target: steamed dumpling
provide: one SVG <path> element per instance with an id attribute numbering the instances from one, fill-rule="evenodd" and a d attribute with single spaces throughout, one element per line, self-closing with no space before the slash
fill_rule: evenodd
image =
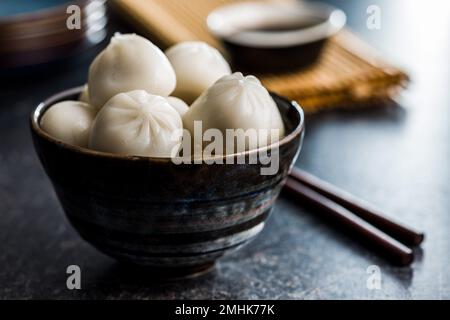
<path id="1" fill-rule="evenodd" d="M 136 90 L 125 93 L 120 93 L 116 95 L 107 102 L 100 111 L 97 116 L 92 127 L 89 144 L 90 148 L 97 150 L 106 152 L 139 156 L 160 157 L 170 157 L 176 153 L 181 142 L 182 136 L 182 121 L 180 116 L 176 110 L 170 105 L 164 97 L 153 95 L 141 90 Z"/>
<path id="2" fill-rule="evenodd" d="M 276 104 L 268 92 L 256 77 L 250 75 L 244 77 L 242 73 L 234 73 L 234 74 L 222 77 L 193 103 L 183 117 L 183 123 L 185 128 L 191 132 L 192 137 L 194 133 L 194 121 L 201 121 L 203 133 L 206 129 L 214 128 L 219 129 L 226 138 L 226 129 L 242 129 L 245 131 L 249 129 L 265 129 L 257 132 L 257 141 L 246 141 L 245 149 L 247 150 L 267 145 L 268 143 L 273 142 L 284 136 L 285 129 L 282 119 Z M 271 140 L 271 129 L 275 129 L 278 134 Z"/>
<path id="3" fill-rule="evenodd" d="M 140 89 L 156 95 L 167 96 L 171 94 L 176 85 L 176 78 L 175 73 L 170 63 L 167 58 L 161 50 L 148 40 L 135 34 L 116 34 L 111 40 L 110 44 L 94 59 L 89 69 L 89 96 L 91 104 L 100 108 L 112 97 L 119 93 Z"/>
<path id="4" fill-rule="evenodd" d="M 170 105 L 182 116 L 188 111 L 189 107 L 184 101 L 176 97 L 171 96 L 166 98 Z"/>
<path id="5" fill-rule="evenodd" d="M 87 148 L 90 129 L 94 120 L 96 113 L 96 109 L 86 103 L 78 101 L 62 101 L 50 107 L 44 114 L 40 123 L 42 129 L 53 137 L 66 143 Z"/>
<path id="6" fill-rule="evenodd" d="M 79 97 L 79 101 L 90 104 L 89 103 L 89 93 L 88 86 L 86 83 L 83 87 L 82 92 L 81 92 Z"/>
<path id="7" fill-rule="evenodd" d="M 190 104 L 202 93 L 216 81 L 223 76 L 231 74 L 230 66 L 217 49 L 214 48 L 203 42 L 195 41 L 188 41 L 179 43 L 171 47 L 165 52 L 176 73 L 177 79 L 177 84 L 173 95 L 182 99 Z"/>

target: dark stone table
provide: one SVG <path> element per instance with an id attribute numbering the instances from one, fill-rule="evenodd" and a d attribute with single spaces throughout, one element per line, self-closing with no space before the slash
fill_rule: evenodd
<path id="1" fill-rule="evenodd" d="M 447 10 L 436 8 L 426 0 L 413 5 L 408 1 L 355 1 L 336 2 L 348 12 L 350 26 L 388 57 L 409 71 L 413 81 L 398 106 L 374 106 L 364 110 L 327 112 L 307 117 L 307 130 L 304 146 L 297 165 L 375 204 L 396 218 L 425 230 L 427 238 L 421 249 L 416 250 L 416 262 L 408 268 L 394 267 L 343 232 L 335 229 L 309 211 L 282 196 L 277 203 L 274 212 L 263 233 L 246 248 L 222 260 L 215 271 L 199 278 L 165 283 L 152 281 L 146 275 L 133 272 L 100 253 L 82 240 L 68 223 L 33 150 L 27 120 L 31 111 L 39 101 L 53 93 L 85 82 L 89 63 L 96 50 L 55 68 L 41 69 L 20 77 L 1 77 L 0 93 L 0 298 L 56 298 L 143 299 L 208 298 L 242 299 L 265 298 L 271 299 L 398 298 L 402 299 L 450 298 L 450 151 L 450 64 L 450 21 Z M 374 2 L 382 9 L 382 29 L 371 31 L 366 28 L 366 7 Z M 80 265 L 82 272 L 82 289 L 70 291 L 66 287 L 66 267 L 72 264 Z M 380 290 L 369 290 L 367 286 L 367 268 L 373 264 L 380 268 L 382 281 Z M 110 29 L 126 31 L 128 27 L 113 19 Z"/>

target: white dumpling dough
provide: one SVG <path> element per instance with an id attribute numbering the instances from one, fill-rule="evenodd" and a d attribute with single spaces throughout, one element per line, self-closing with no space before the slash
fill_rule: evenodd
<path id="1" fill-rule="evenodd" d="M 182 99 L 189 104 L 191 103 L 217 80 L 223 76 L 231 74 L 230 66 L 218 50 L 203 42 L 195 41 L 180 42 L 166 50 L 166 54 L 175 71 L 177 78 L 177 84 L 173 95 Z"/>
<path id="2" fill-rule="evenodd" d="M 150 41 L 142 37 L 135 34 L 116 34 L 111 40 L 110 44 L 94 59 L 89 69 L 88 86 L 89 84 L 89 98 L 92 105 L 100 108 L 112 97 L 119 93 L 135 90 L 144 90 L 152 94 L 163 96 L 167 96 L 172 93 L 176 85 L 176 78 L 175 73 L 170 63 L 164 53 Z"/>
<path id="3" fill-rule="evenodd" d="M 90 129 L 94 120 L 96 113 L 96 109 L 86 103 L 78 101 L 62 101 L 51 106 L 44 114 L 40 122 L 41 128 L 50 135 L 55 138 L 66 143 L 82 147 L 87 147 Z"/>
<path id="4" fill-rule="evenodd" d="M 176 97 L 170 96 L 166 98 L 170 105 L 182 116 L 188 111 L 189 107 L 184 101 Z"/>
<path id="5" fill-rule="evenodd" d="M 89 103 L 89 93 L 88 86 L 86 83 L 83 87 L 82 92 L 81 92 L 78 100 L 82 102 L 90 104 Z"/>
<path id="6" fill-rule="evenodd" d="M 222 133 L 225 141 L 226 133 L 226 129 L 241 129 L 245 130 L 252 129 L 265 129 L 258 133 L 258 137 L 257 141 L 247 143 L 245 147 L 247 150 L 267 145 L 269 142 L 273 142 L 284 136 L 285 131 L 284 124 L 277 106 L 265 87 L 264 88 L 260 82 L 256 77 L 250 75 L 244 77 L 242 73 L 237 72 L 231 75 L 225 76 L 220 79 L 206 91 L 191 105 L 189 109 L 183 117 L 184 128 L 190 131 L 192 137 L 194 133 L 194 121 L 202 121 L 202 128 L 203 132 L 208 129 L 213 128 L 219 129 Z M 271 129 L 275 129 L 278 134 L 271 140 Z"/>
<path id="7" fill-rule="evenodd" d="M 113 153 L 141 156 L 158 157 L 171 157 L 179 146 L 183 135 L 181 118 L 177 111 L 171 106 L 164 97 L 153 95 L 141 90 L 130 91 L 130 92 L 117 94 L 107 102 L 99 112 L 92 127 L 89 143 L 89 147 L 96 150 Z"/>

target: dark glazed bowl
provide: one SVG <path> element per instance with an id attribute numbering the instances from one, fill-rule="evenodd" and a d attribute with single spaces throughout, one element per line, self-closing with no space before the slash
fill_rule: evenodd
<path id="1" fill-rule="evenodd" d="M 221 40 L 230 54 L 235 69 L 259 73 L 268 73 L 289 72 L 307 67 L 317 61 L 327 40 L 342 29 L 346 21 L 345 12 L 331 6 L 315 2 L 305 2 L 299 1 L 286 3 L 258 2 L 253 2 L 232 3 L 215 9 L 208 15 L 207 22 L 208 29 L 215 37 Z"/>
<path id="2" fill-rule="evenodd" d="M 168 272 L 182 270 L 186 273 L 195 272 L 212 266 L 218 258 L 243 246 L 253 239 L 261 231 L 289 171 L 300 151 L 304 129 L 304 118 L 302 110 L 295 102 L 273 95 L 286 125 L 286 135 L 281 141 L 266 148 L 271 151 L 275 145 L 279 146 L 279 171 L 274 175 L 260 175 L 261 164 L 174 164 L 170 158 L 155 158 L 118 155 L 100 152 L 74 146 L 55 140 L 41 129 L 39 123 L 44 112 L 53 104 L 62 100 L 76 99 L 81 91 L 80 87 L 54 95 L 38 106 L 31 116 L 31 130 L 35 149 L 69 220 L 82 237 L 101 251 L 118 260 L 137 265 L 163 269 Z M 247 151 L 247 156 L 259 150 Z"/>

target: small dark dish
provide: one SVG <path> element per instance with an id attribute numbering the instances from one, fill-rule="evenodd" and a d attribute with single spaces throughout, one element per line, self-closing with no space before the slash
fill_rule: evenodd
<path id="1" fill-rule="evenodd" d="M 53 96 L 38 106 L 31 116 L 31 131 L 36 151 L 69 220 L 82 237 L 101 251 L 121 261 L 146 267 L 163 268 L 168 272 L 182 270 L 186 273 L 195 272 L 211 267 L 218 258 L 245 245 L 261 231 L 291 167 L 299 153 L 304 131 L 304 118 L 302 110 L 295 102 L 273 95 L 286 125 L 286 135 L 279 143 L 279 171 L 274 175 L 260 175 L 261 164 L 175 164 L 168 158 L 155 158 L 117 155 L 99 152 L 66 144 L 56 140 L 41 130 L 39 123 L 44 112 L 53 104 L 62 100 L 76 99 L 83 88 L 75 88 Z M 275 144 L 266 148 L 272 151 Z M 246 151 L 247 155 L 258 150 Z"/>
<path id="2" fill-rule="evenodd" d="M 306 67 L 315 62 L 319 57 L 326 40 L 343 28 L 345 24 L 346 17 L 344 12 L 336 8 L 318 3 L 309 3 L 299 2 L 286 4 L 249 2 L 251 3 L 237 3 L 221 7 L 210 13 L 207 19 L 207 26 L 211 33 L 221 40 L 231 55 L 235 68 L 258 73 L 273 73 L 290 71 Z"/>

